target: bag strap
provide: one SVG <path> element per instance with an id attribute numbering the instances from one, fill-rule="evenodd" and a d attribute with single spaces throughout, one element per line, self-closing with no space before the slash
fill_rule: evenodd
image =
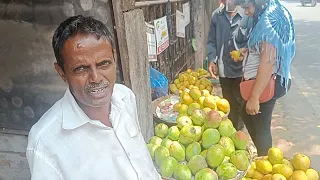
<path id="1" fill-rule="evenodd" d="M 241 80 L 241 82 L 246 81 L 244 80 L 245 68 L 246 66 L 248 62 L 247 63 L 249 54 L 249 48 L 247 54 L 247 55 L 244 60 L 246 62 L 242 63 L 244 64 L 243 67 L 243 72 Z"/>

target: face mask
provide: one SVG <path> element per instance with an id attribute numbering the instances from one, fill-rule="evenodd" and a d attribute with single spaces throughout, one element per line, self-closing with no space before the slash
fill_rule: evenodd
<path id="1" fill-rule="evenodd" d="M 226 0 L 226 11 L 229 12 L 235 12 L 236 11 L 236 7 L 237 7 L 234 2 L 234 0 Z"/>

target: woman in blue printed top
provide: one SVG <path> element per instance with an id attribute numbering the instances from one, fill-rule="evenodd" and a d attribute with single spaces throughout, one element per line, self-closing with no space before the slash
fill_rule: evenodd
<path id="1" fill-rule="evenodd" d="M 292 17 L 288 10 L 277 0 L 236 0 L 236 4 L 241 5 L 250 19 L 245 19 L 241 22 L 239 34 L 235 39 L 235 42 L 239 42 L 248 41 L 248 47 L 239 49 L 242 55 L 240 59 L 243 60 L 243 72 L 244 80 L 248 80 L 255 79 L 250 98 L 246 102 L 243 108 L 242 118 L 254 143 L 257 148 L 259 156 L 267 155 L 269 147 L 272 147 L 271 124 L 272 113 L 275 105 L 276 100 L 285 95 L 290 88 L 291 83 L 290 68 L 291 63 L 295 55 L 295 32 Z M 274 95 L 272 99 L 264 103 L 259 102 L 260 97 L 267 85 L 272 75 L 276 75 Z"/>

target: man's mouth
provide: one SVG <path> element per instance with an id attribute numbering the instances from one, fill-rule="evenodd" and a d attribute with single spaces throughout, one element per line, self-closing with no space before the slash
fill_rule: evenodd
<path id="1" fill-rule="evenodd" d="M 94 98 L 101 98 L 106 96 L 106 93 L 109 87 L 109 83 L 107 82 L 102 82 L 104 83 L 95 84 L 91 84 L 86 87 L 85 90 L 86 93 Z"/>
<path id="2" fill-rule="evenodd" d="M 95 94 L 104 93 L 106 91 L 107 87 L 103 87 L 101 88 L 97 88 L 93 89 L 90 91 L 88 92 L 91 94 Z"/>

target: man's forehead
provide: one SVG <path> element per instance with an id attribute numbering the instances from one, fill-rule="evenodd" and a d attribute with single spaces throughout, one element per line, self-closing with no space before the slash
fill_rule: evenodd
<path id="1" fill-rule="evenodd" d="M 96 35 L 88 34 L 78 34 L 69 40 L 71 40 L 71 43 L 75 43 L 76 44 L 78 48 L 87 47 L 89 47 L 93 45 L 100 44 L 109 44 L 111 45 L 106 39 L 101 37 L 97 37 Z"/>
<path id="2" fill-rule="evenodd" d="M 97 46 L 105 46 L 103 47 L 112 49 L 112 46 L 110 42 L 106 39 L 101 37 L 99 39 L 97 36 L 93 35 L 78 34 L 66 40 L 64 47 L 64 49 L 68 49 L 72 48 L 72 50 L 81 49 L 89 49 L 93 48 Z"/>
<path id="3" fill-rule="evenodd" d="M 113 55 L 113 51 L 112 46 L 110 42 L 104 38 L 98 38 L 94 35 L 90 36 L 86 35 L 77 35 L 73 37 L 71 37 L 66 41 L 62 50 L 61 53 L 63 56 L 67 56 L 69 60 L 70 58 L 75 59 L 79 57 L 83 58 L 87 56 L 91 57 L 100 57 L 109 56 Z"/>

